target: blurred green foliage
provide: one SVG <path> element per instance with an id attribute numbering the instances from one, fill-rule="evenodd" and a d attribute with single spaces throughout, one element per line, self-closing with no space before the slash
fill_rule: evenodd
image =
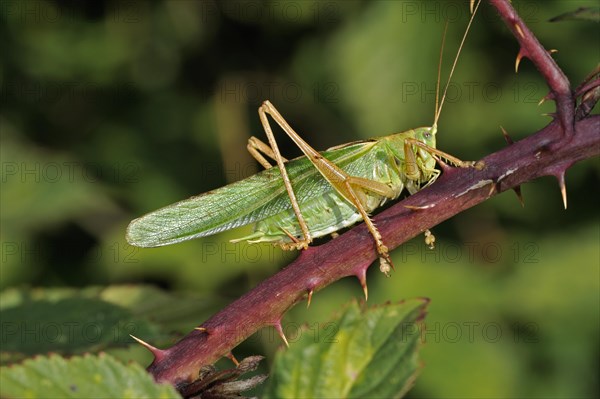
<path id="1" fill-rule="evenodd" d="M 84 2 L 30 0 L 1 2 L 2 56 L 0 60 L 2 188 L 1 192 L 2 286 L 83 286 L 146 281 L 173 290 L 232 300 L 289 262 L 295 256 L 267 246 L 233 245 L 227 241 L 245 233 L 239 230 L 165 248 L 141 250 L 127 246 L 123 236 L 127 223 L 142 213 L 247 176 L 259 169 L 244 149 L 249 135 L 264 137 L 255 111 L 262 101 L 269 98 L 297 131 L 317 149 L 432 123 L 438 56 L 445 18 L 449 21 L 443 76 L 447 74 L 468 17 L 466 2 L 444 1 L 175 1 L 144 2 L 136 0 Z M 589 160 L 574 166 L 567 174 L 569 210 L 563 210 L 558 188 L 551 177 L 524 186 L 525 209 L 510 192 L 503 194 L 436 227 L 438 248 L 430 253 L 419 238 L 392 253 L 398 269 L 390 280 L 374 270 L 369 274 L 372 303 L 418 296 L 432 297 L 423 353 L 427 365 L 409 397 L 594 397 L 598 392 L 600 231 L 598 227 L 599 161 Z M 438 147 L 464 159 L 477 159 L 504 146 L 501 124 L 516 141 L 547 125 L 554 104 L 537 105 L 547 86 L 526 59 L 517 75 L 513 74 L 517 44 L 488 4 L 484 4 L 465 46 L 439 124 Z M 597 6 L 595 1 L 566 1 L 514 1 L 519 13 L 546 47 L 560 50 L 554 57 L 575 86 L 600 62 L 596 22 L 548 22 L 552 17 L 583 7 Z M 312 308 L 294 307 L 284 321 L 291 328 L 307 322 L 316 332 L 328 313 L 361 292 L 357 282 L 346 279 L 314 295 Z M 272 352 L 280 341 L 266 329 L 235 350 L 240 355 Z M 283 152 L 290 158 L 300 152 L 282 139 Z"/>

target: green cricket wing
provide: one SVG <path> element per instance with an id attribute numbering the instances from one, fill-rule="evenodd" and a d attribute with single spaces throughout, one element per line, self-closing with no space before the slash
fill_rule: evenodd
<path id="1" fill-rule="evenodd" d="M 168 245 L 191 239 L 210 235 L 226 230 L 246 225 L 269 217 L 291 208 L 291 203 L 282 181 L 279 167 L 273 167 L 242 180 L 191 198 L 176 203 L 147 214 L 132 221 L 127 229 L 127 241 L 132 245 L 143 247 L 152 247 Z M 299 203 L 312 199 L 332 188 L 305 156 L 287 162 L 286 168 Z M 359 158 L 367 152 L 375 142 L 371 141 L 351 143 L 321 153 L 323 156 L 341 167 Z"/>

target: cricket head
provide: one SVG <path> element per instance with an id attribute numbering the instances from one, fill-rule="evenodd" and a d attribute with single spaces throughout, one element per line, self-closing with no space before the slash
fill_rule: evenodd
<path id="1" fill-rule="evenodd" d="M 429 127 L 422 127 L 414 129 L 414 138 L 419 141 L 423 143 L 430 148 L 436 148 L 436 138 L 437 126 L 433 126 Z M 433 169 L 436 163 L 435 159 L 431 153 L 425 149 L 421 147 L 416 147 L 417 151 L 416 154 L 417 158 L 417 162 L 426 169 Z"/>
<path id="2" fill-rule="evenodd" d="M 414 129 L 415 135 L 415 139 L 419 141 L 432 148 L 436 148 L 436 140 L 437 126 L 433 125 L 435 126 L 429 127 L 422 127 Z"/>

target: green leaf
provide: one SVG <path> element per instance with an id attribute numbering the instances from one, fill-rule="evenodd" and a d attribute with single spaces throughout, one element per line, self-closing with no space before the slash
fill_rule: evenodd
<path id="1" fill-rule="evenodd" d="M 10 289 L 0 294 L 0 313 L 2 329 L 1 346 L 2 363 L 13 362 L 32 355 L 49 353 L 74 354 L 126 346 L 134 343 L 129 334 L 138 336 L 148 341 L 163 340 L 177 334 L 176 327 L 191 327 L 198 321 L 192 322 L 191 314 L 197 316 L 209 303 L 200 299 L 172 296 L 156 288 L 147 286 L 113 286 L 108 288 L 94 287 L 77 290 L 65 288 L 45 289 Z"/>
<path id="2" fill-rule="evenodd" d="M 4 398 L 151 398 L 181 398 L 171 385 L 158 385 L 147 372 L 140 366 L 134 363 L 124 365 L 105 353 L 97 356 L 88 355 L 66 359 L 56 355 L 26 360 L 23 364 L 0 368 L 0 396 Z"/>
<path id="3" fill-rule="evenodd" d="M 265 397 L 282 398 L 313 397 L 355 398 L 374 397 L 402 397 L 412 386 L 420 367 L 418 352 L 420 344 L 420 336 L 419 321 L 424 317 L 428 299 L 415 299 L 395 304 L 387 304 L 362 311 L 355 302 L 348 307 L 337 321 L 326 324 L 321 330 L 333 333 L 315 337 L 313 330 L 303 329 L 299 339 L 288 349 L 277 354 L 274 362 Z"/>
<path id="4" fill-rule="evenodd" d="M 166 332 L 186 332 L 197 325 L 198 321 L 208 317 L 217 309 L 221 307 L 220 301 L 212 297 L 184 295 L 170 293 L 152 286 L 134 285 L 117 285 L 104 288 L 101 294 L 102 299 L 129 309 L 137 317 L 147 318 L 158 325 Z"/>

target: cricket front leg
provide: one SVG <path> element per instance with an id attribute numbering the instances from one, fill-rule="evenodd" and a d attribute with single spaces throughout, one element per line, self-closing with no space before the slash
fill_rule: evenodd
<path id="1" fill-rule="evenodd" d="M 482 170 L 485 164 L 481 161 L 464 161 L 438 149 L 430 146 L 414 138 L 405 138 L 404 145 L 406 160 L 406 166 L 410 163 L 408 158 L 412 158 L 410 161 L 414 166 L 411 165 L 410 168 L 415 168 L 416 164 L 415 155 L 410 149 L 411 146 L 422 148 L 424 150 L 433 155 L 446 160 L 457 167 L 466 168 L 474 167 L 478 170 Z"/>
<path id="2" fill-rule="evenodd" d="M 405 163 L 405 174 L 411 181 L 416 182 L 416 186 L 407 185 L 412 194 L 418 190 L 423 188 L 433 183 L 439 175 L 439 170 L 430 170 L 432 177 L 423 186 L 419 186 L 422 175 L 418 167 L 416 160 L 416 155 L 412 150 L 412 146 L 421 148 L 433 155 L 440 163 L 440 158 L 445 159 L 456 166 L 464 168 L 473 167 L 481 171 L 485 164 L 481 161 L 477 162 L 469 161 L 463 161 L 451 155 L 430 146 L 418 140 L 411 138 L 407 138 L 404 143 Z M 435 243 L 435 237 L 430 230 L 425 230 L 425 243 L 430 249 L 434 249 Z M 419 207 L 409 207 L 418 211 Z"/>

